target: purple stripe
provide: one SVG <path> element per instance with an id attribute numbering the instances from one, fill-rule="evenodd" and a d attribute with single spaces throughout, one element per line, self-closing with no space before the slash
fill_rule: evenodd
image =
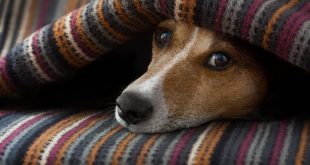
<path id="1" fill-rule="evenodd" d="M 243 25 L 242 31 L 241 34 L 241 38 L 243 39 L 247 39 L 249 38 L 249 34 L 247 33 L 249 33 L 250 25 L 252 24 L 254 17 L 254 16 L 256 12 L 264 1 L 265 0 L 254 0 L 252 3 L 252 4 L 248 10 L 248 11 L 244 20 Z"/>
<path id="2" fill-rule="evenodd" d="M 72 14 L 70 18 L 70 23 L 71 33 L 73 37 L 74 41 L 72 42 L 76 42 L 78 46 L 82 51 L 82 52 L 90 57 L 94 57 L 96 54 L 91 48 L 87 47 L 87 45 L 83 43 L 83 40 L 78 36 L 80 33 L 79 31 L 78 33 L 77 26 L 77 17 L 80 16 L 76 14 L 78 14 L 78 10 L 75 10 Z"/>
<path id="3" fill-rule="evenodd" d="M 159 0 L 160 7 L 161 13 L 165 15 L 165 16 L 169 16 L 166 14 L 168 13 L 167 10 L 167 0 Z"/>
<path id="4" fill-rule="evenodd" d="M 215 30 L 219 32 L 222 32 L 222 21 L 223 15 L 225 11 L 228 1 L 229 0 L 220 0 L 220 4 L 218 9 L 216 13 L 215 20 Z"/>
<path id="5" fill-rule="evenodd" d="M 93 116 L 86 120 L 81 123 L 72 129 L 62 136 L 52 149 L 49 156 L 47 160 L 47 165 L 53 165 L 55 163 L 56 159 L 57 153 L 67 140 L 78 131 L 84 127 L 85 127 L 92 121 L 97 118 L 101 114 L 96 114 L 98 115 Z"/>
<path id="6" fill-rule="evenodd" d="M 278 161 L 281 151 L 282 150 L 284 141 L 286 134 L 288 124 L 287 121 L 284 121 L 280 123 L 280 126 L 278 134 L 275 142 L 275 146 L 274 146 L 271 158 L 272 158 L 270 164 L 271 165 L 275 165 L 279 163 Z"/>
<path id="7" fill-rule="evenodd" d="M 14 131 L 5 139 L 4 140 L 1 144 L 0 142 L 0 154 L 4 152 L 4 150 L 8 143 L 14 139 L 19 134 L 24 130 L 31 126 L 35 123 L 39 121 L 46 116 L 46 115 L 52 113 L 50 112 L 46 113 L 45 113 L 38 116 L 28 121 L 19 127 Z"/>
<path id="8" fill-rule="evenodd" d="M 258 125 L 257 121 L 256 123 L 255 121 L 252 125 L 252 126 L 249 131 L 245 137 L 245 138 L 242 144 L 241 145 L 236 162 L 237 165 L 243 165 L 244 163 L 244 159 L 246 155 L 248 152 L 249 147 L 256 132 Z"/>
<path id="9" fill-rule="evenodd" d="M 10 115 L 16 112 L 14 111 L 3 111 L 1 112 L 0 113 L 0 117 L 3 117 L 7 115 Z"/>
<path id="10" fill-rule="evenodd" d="M 6 63 L 7 62 L 6 58 L 1 58 L 0 61 L 0 75 L 4 81 L 10 89 L 13 92 L 17 90 L 17 87 L 12 83 L 14 82 L 10 81 L 9 74 L 8 74 L 6 66 L 7 66 Z"/>
<path id="11" fill-rule="evenodd" d="M 288 18 L 284 26 L 282 27 L 284 27 L 280 33 L 277 43 L 276 48 L 276 54 L 280 56 L 281 58 L 286 59 L 288 58 L 289 49 L 290 49 L 297 33 L 302 25 L 305 21 L 310 19 L 310 13 L 309 15 L 310 9 L 310 2 L 309 2 L 300 10 L 292 14 L 290 18 Z"/>
<path id="12" fill-rule="evenodd" d="M 185 133 L 176 145 L 174 152 L 172 155 L 172 157 L 169 163 L 169 164 L 174 165 L 178 164 L 177 163 L 177 159 L 178 161 L 179 156 L 183 150 L 187 143 L 191 138 L 194 134 L 196 130 L 197 129 L 193 129 L 189 130 L 186 134 Z"/>
<path id="13" fill-rule="evenodd" d="M 44 61 L 40 52 L 40 49 L 38 45 L 39 45 L 38 40 L 39 31 L 35 32 L 35 33 L 33 37 L 32 44 L 33 52 L 35 59 L 39 65 L 39 67 L 43 70 L 45 74 L 47 74 L 48 77 L 54 80 L 58 78 L 58 76 L 51 71 L 47 66 L 49 65 L 45 62 Z"/>
<path id="14" fill-rule="evenodd" d="M 35 31 L 36 30 L 37 30 L 43 27 L 44 25 L 44 21 L 46 17 L 49 5 L 49 0 L 44 0 L 42 7 L 40 7 L 41 9 L 39 13 L 39 17 Z"/>

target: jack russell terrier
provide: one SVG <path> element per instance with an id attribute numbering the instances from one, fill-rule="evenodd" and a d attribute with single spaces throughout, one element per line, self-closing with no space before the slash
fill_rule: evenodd
<path id="1" fill-rule="evenodd" d="M 161 23 L 154 34 L 153 39 L 152 60 L 146 73 L 128 86 L 116 100 L 115 116 L 117 121 L 125 127 L 134 132 L 145 132 L 149 133 L 170 131 L 182 128 L 194 127 L 215 119 L 228 118 L 241 118 L 249 114 L 253 113 L 266 97 L 269 87 L 269 79 L 263 62 L 257 59 L 257 50 L 241 41 L 234 40 L 227 38 L 207 29 L 172 20 L 168 20 Z"/>

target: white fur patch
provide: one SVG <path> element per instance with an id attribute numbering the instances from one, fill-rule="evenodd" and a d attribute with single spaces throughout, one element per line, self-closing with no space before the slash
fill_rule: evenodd
<path id="1" fill-rule="evenodd" d="M 162 84 L 166 74 L 177 64 L 188 56 L 189 56 L 191 51 L 197 40 L 199 28 L 196 27 L 194 30 L 185 47 L 176 54 L 173 59 L 168 62 L 160 71 L 150 78 L 142 82 L 138 82 L 136 81 L 129 85 L 123 92 L 130 92 L 135 93 L 150 100 L 153 106 L 153 113 L 150 119 L 146 121 L 139 123 L 135 125 L 128 125 L 125 121 L 121 119 L 118 113 L 118 107 L 115 111 L 116 120 L 122 125 L 129 128 L 131 131 L 138 132 L 158 132 L 167 131 L 172 128 L 167 127 L 169 123 L 167 118 L 168 116 L 168 108 L 165 102 L 163 95 L 163 91 Z"/>

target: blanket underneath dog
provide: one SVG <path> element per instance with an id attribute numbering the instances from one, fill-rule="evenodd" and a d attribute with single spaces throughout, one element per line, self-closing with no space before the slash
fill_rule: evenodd
<path id="1" fill-rule="evenodd" d="M 0 97 L 6 97 L 16 95 L 20 92 L 26 92 L 40 85 L 60 80 L 92 62 L 109 50 L 127 41 L 139 33 L 150 29 L 155 26 L 161 21 L 168 18 L 172 18 L 205 27 L 211 28 L 221 33 L 240 38 L 274 53 L 281 58 L 308 71 L 310 70 L 310 2 L 306 0 L 294 0 L 290 1 L 282 0 L 194 0 L 190 1 L 182 0 L 94 0 L 85 6 L 72 12 L 65 16 L 33 33 L 23 41 L 10 49 L 6 45 L 9 40 L 4 42 L 5 36 L 11 36 L 15 34 L 7 34 L 2 25 L 0 49 L 7 48 L 1 51 L 0 70 Z M 5 8 L 4 0 L 0 4 Z M 0 24 L 6 24 L 3 20 Z M 32 17 L 28 17 L 30 22 Z M 19 15 L 15 17 L 23 17 Z"/>

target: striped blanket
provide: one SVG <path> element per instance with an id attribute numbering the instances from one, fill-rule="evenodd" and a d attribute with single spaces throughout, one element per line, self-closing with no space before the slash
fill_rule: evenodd
<path id="1" fill-rule="evenodd" d="M 168 164 L 174 165 L 179 164 L 219 164 L 223 165 L 236 164 L 240 165 L 263 164 L 279 165 L 304 164 L 310 164 L 310 136 L 309 132 L 310 126 L 310 121 L 300 121 L 296 119 L 268 122 L 250 121 L 218 121 L 195 128 L 164 134 L 135 134 L 120 126 L 114 119 L 113 114 L 96 110 L 90 111 L 77 112 L 74 110 L 67 109 L 65 110 L 50 110 L 42 112 L 20 112 L 4 111 L 0 112 L 0 164 L 14 164 L 18 165 L 25 164 L 70 164 L 74 165 L 83 164 L 145 164 L 149 165 Z"/>
<path id="2" fill-rule="evenodd" d="M 310 36 L 310 1 L 306 0 L 149 0 L 89 0 L 18 0 L 0 0 L 0 97 L 10 97 L 25 93 L 38 87 L 64 78 L 95 60 L 109 50 L 125 42 L 140 32 L 149 30 L 162 20 L 166 18 L 173 18 L 195 24 L 199 26 L 212 28 L 221 33 L 240 38 L 271 52 L 283 59 L 309 72 Z M 134 134 L 123 128 L 116 123 L 112 114 L 98 110 L 86 110 L 79 112 L 75 109 L 68 109 L 64 108 L 44 110 L 40 109 L 21 107 L 11 109 L 0 106 L 0 164 L 146 164 L 272 164 L 310 164 L 310 122 L 306 119 L 290 119 L 266 122 L 258 121 L 217 121 L 196 128 L 178 131 L 166 134 Z"/>

